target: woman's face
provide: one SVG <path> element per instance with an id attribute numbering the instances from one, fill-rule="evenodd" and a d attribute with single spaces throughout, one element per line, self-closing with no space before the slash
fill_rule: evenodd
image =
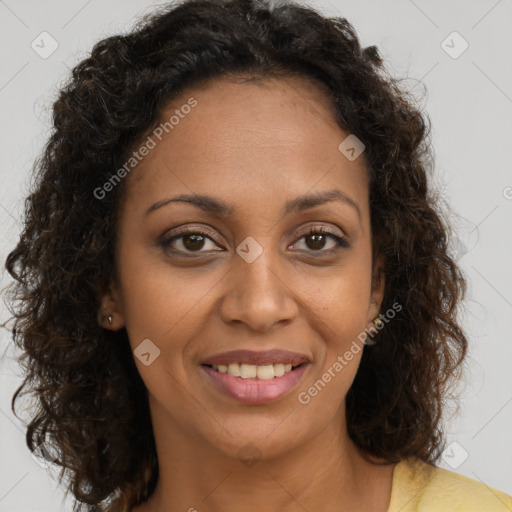
<path id="1" fill-rule="evenodd" d="M 172 124 L 150 136 L 156 144 L 144 140 L 149 150 L 127 179 L 126 193 L 120 212 L 117 254 L 121 285 L 104 298 L 104 305 L 114 315 L 112 329 L 126 328 L 140 375 L 148 388 L 153 425 L 183 439 L 193 439 L 195 444 L 234 457 L 251 442 L 264 458 L 275 456 L 309 441 L 328 426 L 341 429 L 344 423 L 344 398 L 356 374 L 362 352 L 352 349 L 353 359 L 343 357 L 380 310 L 384 281 L 372 283 L 371 241 L 368 178 L 363 156 L 348 159 L 338 147 L 348 135 L 337 126 L 320 91 L 304 79 L 268 80 L 257 83 L 212 82 L 207 88 L 189 90 L 161 115 L 165 122 L 175 115 Z M 325 231 L 324 235 L 306 235 L 312 229 Z M 324 385 L 316 385 L 317 392 L 307 392 L 320 378 Z M 190 196 L 187 200 L 171 201 L 183 195 Z M 241 363 L 242 378 L 235 376 Z"/>

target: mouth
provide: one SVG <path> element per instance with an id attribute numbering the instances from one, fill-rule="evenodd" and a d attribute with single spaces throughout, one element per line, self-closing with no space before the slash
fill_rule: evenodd
<path id="1" fill-rule="evenodd" d="M 268 380 L 281 377 L 287 373 L 296 369 L 306 363 L 302 363 L 298 365 L 292 365 L 290 362 L 285 364 L 281 363 L 262 365 L 258 365 L 234 362 L 226 365 L 222 364 L 216 365 L 203 365 L 218 373 L 230 375 L 232 377 L 244 379 L 251 379 Z"/>
<path id="2" fill-rule="evenodd" d="M 305 355 L 276 349 L 263 352 L 245 351 L 233 351 L 210 357 L 201 364 L 202 369 L 208 378 L 209 383 L 213 385 L 214 389 L 238 401 L 251 404 L 261 404 L 281 399 L 297 386 L 311 362 Z"/>

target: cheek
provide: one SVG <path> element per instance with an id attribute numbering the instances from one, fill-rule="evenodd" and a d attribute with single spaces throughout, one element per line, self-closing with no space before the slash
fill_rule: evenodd
<path id="1" fill-rule="evenodd" d="M 347 265 L 332 273 L 328 279 L 324 279 L 320 285 L 315 286 L 309 295 L 308 300 L 319 319 L 326 328 L 325 336 L 329 341 L 329 346 L 334 345 L 341 349 L 349 341 L 360 333 L 366 327 L 368 310 L 370 304 L 371 296 L 370 262 L 366 264 L 364 260 L 360 260 L 357 264 Z"/>
<path id="2" fill-rule="evenodd" d="M 363 351 L 363 334 L 368 325 L 368 310 L 371 299 L 371 258 L 359 253 L 357 258 L 352 259 L 319 286 L 314 287 L 309 298 L 310 304 L 314 304 L 315 330 L 321 334 L 323 346 L 319 352 L 318 364 L 305 385 L 301 387 L 298 402 L 307 407 L 309 413 L 324 418 L 332 416 L 341 404 L 356 375 Z"/>
<path id="3" fill-rule="evenodd" d="M 332 419 L 344 402 L 345 397 L 356 376 L 363 351 L 362 338 L 358 338 L 367 326 L 366 320 L 370 294 L 369 289 L 370 283 L 362 282 L 353 275 L 347 279 L 343 278 L 333 281 L 330 287 L 316 290 L 317 297 L 311 302 L 316 305 L 316 325 L 314 329 L 321 334 L 323 345 L 318 354 L 319 359 L 311 374 L 298 391 L 296 398 L 299 408 L 304 407 L 305 414 L 312 418 L 316 418 L 319 425 L 324 424 Z"/>
<path id="4" fill-rule="evenodd" d="M 163 392 L 167 395 L 179 394 L 180 387 L 175 384 L 189 380 L 191 342 L 208 319 L 209 294 L 218 286 L 220 277 L 216 272 L 205 272 L 198 278 L 198 269 L 174 268 L 166 261 L 148 254 L 147 249 L 134 247 L 130 249 L 120 246 L 119 263 L 122 291 L 122 306 L 125 324 L 137 368 L 150 393 L 159 397 Z M 138 357 L 149 352 L 150 356 Z"/>
<path id="5" fill-rule="evenodd" d="M 121 247 L 119 254 L 120 269 L 122 288 L 122 306 L 126 327 L 132 343 L 141 338 L 153 338 L 162 344 L 166 338 L 175 338 L 173 332 L 181 332 L 194 315 L 196 307 L 207 292 L 215 284 L 207 279 L 192 279 L 192 273 L 187 273 L 187 269 L 172 270 L 166 262 L 152 256 L 148 257 L 147 250 L 135 248 L 128 250 Z"/>
<path id="6" fill-rule="evenodd" d="M 151 396 L 161 403 L 179 400 L 181 387 L 178 383 L 187 381 L 187 375 L 184 363 L 188 342 L 192 337 L 199 321 L 200 301 L 207 291 L 198 285 L 198 280 L 188 282 L 183 278 L 176 278 L 177 273 L 170 274 L 169 266 L 164 263 L 152 261 L 146 253 L 134 249 L 120 252 L 120 273 L 122 289 L 122 306 L 125 326 L 138 371 Z M 186 404 L 181 402 L 182 410 L 186 410 Z"/>

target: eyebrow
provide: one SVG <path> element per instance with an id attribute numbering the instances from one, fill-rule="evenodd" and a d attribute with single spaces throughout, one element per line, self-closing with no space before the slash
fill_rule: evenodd
<path id="1" fill-rule="evenodd" d="M 349 205 L 357 212 L 359 219 L 361 219 L 361 212 L 357 203 L 344 193 L 337 189 L 301 195 L 294 199 L 286 202 L 283 209 L 283 217 L 294 212 L 300 212 L 330 202 L 337 201 Z M 218 199 L 211 196 L 200 194 L 183 194 L 175 197 L 163 199 L 150 206 L 146 212 L 147 215 L 171 203 L 184 202 L 192 205 L 206 212 L 222 217 L 233 215 L 235 209 L 228 204 Z"/>

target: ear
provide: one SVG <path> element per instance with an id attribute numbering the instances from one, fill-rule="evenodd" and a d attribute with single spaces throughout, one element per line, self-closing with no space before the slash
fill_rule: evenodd
<path id="1" fill-rule="evenodd" d="M 112 280 L 101 294 L 100 299 L 100 305 L 97 316 L 97 320 L 100 325 L 106 329 L 115 331 L 124 327 L 125 323 L 120 297 L 120 293 L 117 287 Z M 109 321 L 109 317 L 111 318 L 111 322 Z"/>
<path id="2" fill-rule="evenodd" d="M 384 296 L 385 288 L 384 261 L 384 256 L 379 253 L 375 260 L 372 272 L 372 280 L 371 301 L 369 307 L 368 318 L 368 322 L 372 322 L 379 315 Z"/>

